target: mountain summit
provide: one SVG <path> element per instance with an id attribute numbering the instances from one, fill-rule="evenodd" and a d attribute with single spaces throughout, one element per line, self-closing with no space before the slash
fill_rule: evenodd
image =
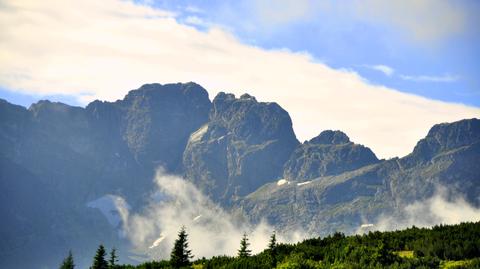
<path id="1" fill-rule="evenodd" d="M 208 122 L 198 130 L 191 135 L 183 156 L 183 162 L 185 173 L 185 177 L 197 185 L 202 190 L 215 200 L 222 200 L 227 201 L 236 197 L 245 195 L 253 191 L 260 186 L 281 176 L 282 167 L 298 143 L 292 128 L 292 123 L 288 113 L 275 103 L 267 103 L 259 102 L 252 96 L 245 94 L 238 98 L 233 95 L 221 92 L 214 99 Z"/>

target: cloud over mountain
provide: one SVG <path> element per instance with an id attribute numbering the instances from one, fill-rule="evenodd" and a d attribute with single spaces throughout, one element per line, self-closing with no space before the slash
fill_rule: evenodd
<path id="1" fill-rule="evenodd" d="M 1 41 L 0 48 L 0 85 L 12 90 L 36 94 L 72 94 L 84 102 L 94 99 L 114 100 L 123 96 L 127 89 L 136 88 L 142 82 L 196 81 L 205 86 L 211 96 L 224 89 L 239 95 L 248 91 L 262 101 L 275 101 L 290 112 L 297 135 L 302 140 L 314 137 L 319 130 L 332 129 L 344 130 L 357 142 L 369 145 L 380 158 L 406 154 L 412 149 L 417 139 L 425 134 L 430 126 L 436 123 L 480 116 L 480 109 L 457 104 L 450 104 L 403 93 L 386 87 L 371 85 L 353 71 L 334 69 L 318 61 L 308 54 L 281 49 L 269 50 L 243 44 L 222 28 L 212 27 L 203 32 L 191 27 L 180 24 L 172 13 L 127 1 L 108 0 L 100 2 L 80 1 L 53 2 L 45 1 L 7 1 L 0 6 Z"/>

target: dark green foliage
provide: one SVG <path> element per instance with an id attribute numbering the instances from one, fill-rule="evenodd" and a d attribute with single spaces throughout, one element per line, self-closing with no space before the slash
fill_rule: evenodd
<path id="1" fill-rule="evenodd" d="M 251 256 L 251 250 L 248 249 L 248 247 L 250 244 L 249 242 L 248 244 L 248 239 L 246 234 L 245 232 L 241 240 L 240 244 L 240 248 L 238 251 L 238 257 L 242 258 L 246 258 Z"/>
<path id="2" fill-rule="evenodd" d="M 60 267 L 60 269 L 74 269 L 75 265 L 74 264 L 73 255 L 71 251 L 70 250 L 68 256 L 64 259 Z"/>
<path id="3" fill-rule="evenodd" d="M 116 254 L 116 250 L 117 249 L 113 248 L 110 253 L 110 257 L 108 263 L 109 261 L 109 268 L 111 269 L 116 268 L 116 265 L 118 261 L 118 258 Z"/>
<path id="4" fill-rule="evenodd" d="M 169 268 L 168 269 L 172 268 L 169 261 L 161 260 L 163 261 L 152 261 L 141 264 L 137 266 L 129 265 L 118 265 L 117 264 L 116 269 L 165 269 Z"/>
<path id="5" fill-rule="evenodd" d="M 194 257 L 193 256 L 188 248 L 187 234 L 184 226 L 183 225 L 178 234 L 178 238 L 176 240 L 174 244 L 174 247 L 171 253 L 170 264 L 173 268 L 180 268 L 189 266 L 191 264 L 190 259 Z"/>
<path id="6" fill-rule="evenodd" d="M 218 256 L 207 259 L 203 258 L 194 262 L 194 267 L 206 269 L 236 269 L 251 268 L 264 269 L 279 268 L 283 269 L 292 268 L 298 269 L 321 268 L 388 268 L 403 269 L 426 268 L 438 268 L 453 261 L 458 261 L 455 268 L 480 268 L 480 222 L 446 226 L 440 225 L 430 229 L 413 227 L 402 231 L 384 232 L 371 232 L 367 234 L 347 236 L 339 232 L 324 238 L 316 238 L 308 239 L 294 245 L 277 243 L 275 232 L 271 237 L 268 248 L 259 254 L 251 255 L 247 237 L 243 236 L 241 246 L 238 257 Z M 125 269 L 140 269 L 179 268 L 167 261 L 157 262 L 153 261 L 136 266 L 123 265 L 116 268 Z M 413 257 L 406 258 L 399 256 L 398 251 L 414 251 Z M 272 257 L 276 257 L 277 265 L 272 265 Z"/>
<path id="7" fill-rule="evenodd" d="M 94 269 L 108 269 L 109 267 L 107 261 L 105 260 L 106 252 L 106 251 L 103 245 L 100 245 L 96 252 L 96 254 L 94 258 L 93 265 L 89 268 Z"/>
<path id="8" fill-rule="evenodd" d="M 277 254 L 278 256 L 277 249 L 277 244 L 276 235 L 275 230 L 271 236 L 267 250 L 270 257 L 270 263 L 272 268 L 276 267 L 277 263 Z"/>

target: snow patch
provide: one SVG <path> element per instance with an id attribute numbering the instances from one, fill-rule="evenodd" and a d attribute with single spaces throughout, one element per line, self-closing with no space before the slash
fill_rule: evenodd
<path id="1" fill-rule="evenodd" d="M 208 124 L 206 124 L 199 129 L 193 133 L 191 134 L 190 139 L 191 142 L 197 142 L 201 140 L 203 136 L 208 130 Z"/>
<path id="2" fill-rule="evenodd" d="M 297 187 L 298 186 L 306 185 L 312 182 L 313 181 L 307 181 L 303 182 L 297 183 Z"/>
<path id="3" fill-rule="evenodd" d="M 94 208 L 100 210 L 102 214 L 106 217 L 107 221 L 115 228 L 119 226 L 122 221 L 124 217 L 126 212 L 131 208 L 122 197 L 114 195 L 109 195 L 101 196 L 101 198 L 91 201 L 87 203 L 87 207 Z"/>
<path id="4" fill-rule="evenodd" d="M 165 235 L 161 234 L 160 233 L 160 237 L 155 240 L 149 248 L 151 249 L 156 247 L 159 246 L 160 243 L 165 239 Z"/>
<path id="5" fill-rule="evenodd" d="M 277 186 L 283 186 L 281 185 L 287 184 L 287 185 L 291 183 L 287 180 L 285 179 L 281 179 L 277 181 Z"/>

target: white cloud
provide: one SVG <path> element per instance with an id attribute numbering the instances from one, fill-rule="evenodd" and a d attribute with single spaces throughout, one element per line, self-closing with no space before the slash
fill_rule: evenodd
<path id="1" fill-rule="evenodd" d="M 267 50 L 242 44 L 224 30 L 212 28 L 205 32 L 180 24 L 167 12 L 120 0 L 88 1 L 48 1 L 19 0 L 1 3 L 0 11 L 0 86 L 15 90 L 38 94 L 73 94 L 85 102 L 95 99 L 114 100 L 121 98 L 131 89 L 138 88 L 142 83 L 157 82 L 163 83 L 195 81 L 206 87 L 212 97 L 219 91 L 226 91 L 238 94 L 248 92 L 263 101 L 276 101 L 290 113 L 297 136 L 302 140 L 310 138 L 327 129 L 339 129 L 344 131 L 355 141 L 369 146 L 381 157 L 404 155 L 412 150 L 417 140 L 424 136 L 433 124 L 480 116 L 480 109 L 462 105 L 435 101 L 380 86 L 371 85 L 354 72 L 346 70 L 336 70 L 316 61 L 307 53 L 296 53 L 285 50 Z"/>
<path id="2" fill-rule="evenodd" d="M 428 44 L 436 43 L 466 30 L 468 15 L 468 11 L 459 1 L 439 0 L 355 0 L 339 1 L 329 0 L 323 1 L 299 0 L 283 0 L 279 1 L 265 0 L 253 1 L 252 10 L 258 21 L 266 26 L 283 26 L 282 24 L 306 20 L 315 20 L 319 23 L 323 23 L 327 18 L 344 22 L 349 20 L 353 23 L 364 22 L 386 26 L 399 30 L 405 36 L 415 41 Z"/>
<path id="3" fill-rule="evenodd" d="M 445 74 L 447 75 L 437 76 L 430 76 L 424 75 L 416 76 L 404 75 L 400 75 L 400 79 L 401 78 L 405 80 L 420 82 L 454 82 L 459 80 L 461 78 L 458 76 L 453 75 Z"/>
<path id="4" fill-rule="evenodd" d="M 191 5 L 187 5 L 184 9 L 186 11 L 190 13 L 204 13 L 206 12 L 202 9 L 196 6 Z"/>
<path id="5" fill-rule="evenodd" d="M 258 253 L 267 247 L 269 237 L 275 229 L 264 222 L 254 225 L 247 223 L 241 217 L 226 212 L 204 195 L 190 183 L 178 177 L 164 174 L 161 170 L 156 173 L 155 181 L 157 188 L 149 203 L 139 212 L 133 212 L 126 206 L 127 202 L 121 199 L 122 203 L 117 203 L 117 208 L 122 220 L 122 228 L 124 233 L 139 253 L 143 253 L 154 259 L 168 258 L 180 227 L 184 225 L 187 230 L 189 246 L 196 258 L 209 257 L 216 255 L 226 255 L 235 256 L 243 233 L 248 233 L 250 248 L 254 253 Z M 288 235 L 278 234 L 279 241 L 292 243 L 307 238 L 302 231 L 290 231 Z"/>
<path id="6" fill-rule="evenodd" d="M 189 16 L 185 19 L 185 23 L 193 25 L 202 26 L 208 26 L 209 24 L 204 21 L 204 20 L 199 17 L 195 16 Z"/>
<path id="7" fill-rule="evenodd" d="M 436 0 L 392 0 L 388 1 L 378 0 L 364 0 L 366 1 L 353 0 L 354 13 L 360 19 L 377 23 L 381 22 L 389 24 L 402 30 L 404 34 L 410 36 L 416 41 L 429 43 L 440 41 L 453 35 L 460 33 L 465 30 L 466 23 L 467 11 L 455 1 L 444 0 L 440 1 Z"/>
<path id="8" fill-rule="evenodd" d="M 287 23 L 298 20 L 302 20 L 308 17 L 313 14 L 311 9 L 312 5 L 311 0 L 278 0 L 274 1 L 270 0 L 256 0 L 251 2 L 255 14 L 259 20 L 263 23 L 267 25 L 273 26 L 282 24 Z"/>
<path id="9" fill-rule="evenodd" d="M 392 76 L 395 71 L 394 69 L 388 66 L 384 65 L 365 65 L 365 67 L 381 72 L 387 76 Z"/>
<path id="10" fill-rule="evenodd" d="M 388 216 L 380 216 L 378 222 L 374 225 L 375 229 L 382 230 L 396 230 L 408 228 L 414 225 L 418 227 L 431 227 L 440 224 L 449 225 L 458 224 L 462 222 L 475 222 L 480 221 L 480 209 L 470 204 L 460 194 L 449 194 L 454 197 L 449 197 L 448 188 L 441 186 L 437 186 L 435 194 L 431 197 L 422 201 L 416 201 L 402 208 Z"/>

